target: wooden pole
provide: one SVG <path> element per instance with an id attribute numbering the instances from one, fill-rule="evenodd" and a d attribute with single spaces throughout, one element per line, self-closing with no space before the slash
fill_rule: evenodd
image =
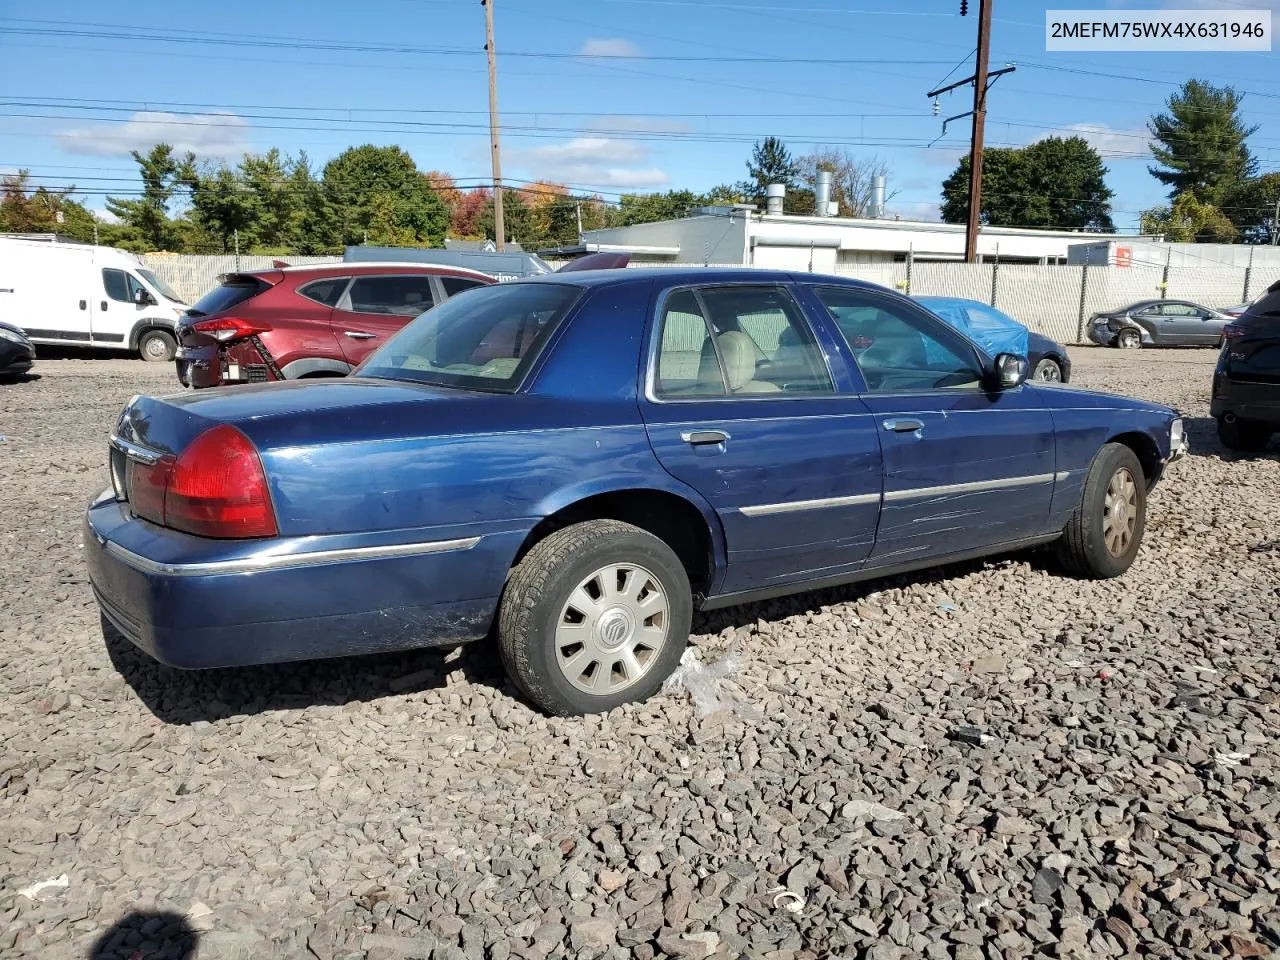
<path id="1" fill-rule="evenodd" d="M 481 0 L 485 9 L 486 27 L 486 47 L 488 63 L 490 130 L 492 160 L 495 242 L 497 251 L 504 251 L 506 242 L 504 216 L 500 149 L 496 71 L 496 54 L 494 38 L 493 5 L 494 0 Z"/>
<path id="2" fill-rule="evenodd" d="M 974 98 L 970 162 L 971 170 L 965 252 L 965 260 L 969 263 L 976 263 L 981 204 L 984 139 L 990 39 L 993 0 L 980 0 L 980 15 L 976 71 L 974 79 Z"/>

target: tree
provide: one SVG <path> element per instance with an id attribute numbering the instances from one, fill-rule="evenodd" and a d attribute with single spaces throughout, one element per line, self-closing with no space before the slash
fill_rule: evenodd
<path id="1" fill-rule="evenodd" d="M 451 211 L 449 231 L 451 237 L 461 239 L 483 239 L 484 231 L 480 221 L 487 205 L 492 206 L 492 193 L 488 188 L 460 191 L 460 199 L 456 207 Z"/>
<path id="2" fill-rule="evenodd" d="M 1068 229 L 1101 232 L 1114 231 L 1109 200 L 1115 195 L 1105 184 L 1106 168 L 1099 155 L 1082 137 L 1049 137 L 1022 149 L 994 148 L 983 151 L 982 223 L 993 225 Z M 944 222 L 961 223 L 967 219 L 970 165 L 966 156 L 943 184 L 941 214 Z"/>
<path id="3" fill-rule="evenodd" d="M 532 246 L 535 240 L 532 219 L 528 206 L 519 191 L 504 189 L 503 197 L 504 227 L 507 235 L 505 239 L 519 243 L 523 246 Z M 490 195 L 477 221 L 477 225 L 485 238 L 496 240 L 494 201 Z"/>
<path id="4" fill-rule="evenodd" d="M 877 176 L 888 177 L 889 165 L 876 155 L 865 159 L 855 156 L 850 150 L 824 146 L 801 159 L 801 180 L 811 188 L 815 187 L 819 169 L 833 173 L 833 185 L 832 199 L 837 202 L 840 217 L 865 217 L 870 215 L 873 197 L 874 182 Z M 886 202 L 897 193 L 886 191 Z"/>
<path id="5" fill-rule="evenodd" d="M 206 232 L 216 245 L 216 252 L 226 254 L 237 250 L 240 244 L 247 251 L 252 243 L 256 226 L 261 222 L 262 208 L 248 187 L 234 171 L 224 164 L 188 172 L 191 195 L 191 220 Z"/>
<path id="6" fill-rule="evenodd" d="M 1273 172 L 1246 180 L 1226 190 L 1222 199 L 1221 210 L 1239 231 L 1244 242 L 1258 244 L 1273 244 L 1280 227 L 1276 217 L 1277 203 L 1280 199 L 1280 173 Z"/>
<path id="7" fill-rule="evenodd" d="M 296 251 L 304 255 L 317 255 L 340 252 L 341 246 L 323 187 L 312 172 L 309 157 L 301 150 L 290 171 L 290 190 L 295 198 L 294 223 L 291 232 Z"/>
<path id="8" fill-rule="evenodd" d="M 292 162 L 275 147 L 262 154 L 245 154 L 238 167 L 240 177 L 251 199 L 252 209 L 252 221 L 247 232 L 251 235 L 254 248 L 282 252 L 295 246 L 297 241 L 296 230 L 301 199 L 295 191 L 291 178 Z"/>
<path id="9" fill-rule="evenodd" d="M 175 238 L 169 218 L 169 205 L 178 189 L 194 169 L 195 157 L 189 153 L 183 159 L 175 158 L 170 144 L 158 143 L 145 156 L 135 149 L 130 154 L 138 165 L 143 187 L 141 198 L 136 199 L 106 198 L 107 210 L 125 224 L 135 229 L 141 241 L 151 250 L 163 250 L 171 247 Z"/>
<path id="10" fill-rule="evenodd" d="M 670 219 L 678 219 L 688 216 L 705 203 L 705 198 L 686 190 L 671 190 L 662 193 L 640 194 L 624 194 L 620 197 L 617 219 L 617 226 L 627 226 Z"/>
<path id="11" fill-rule="evenodd" d="M 442 246 L 448 222 L 448 210 L 402 148 L 365 145 L 348 149 L 325 165 L 322 178 L 324 193 L 341 244 L 382 244 Z"/>
<path id="12" fill-rule="evenodd" d="M 776 137 L 770 136 L 754 145 L 751 158 L 747 163 L 748 179 L 739 185 L 743 194 L 752 202 L 762 206 L 766 198 L 766 187 L 771 184 L 782 184 L 790 190 L 795 187 L 800 170 L 783 141 Z"/>
<path id="13" fill-rule="evenodd" d="M 0 177 L 0 232 L 23 233 L 52 233 L 87 242 L 93 242 L 95 226 L 100 226 L 95 216 L 81 204 L 71 198 L 74 186 L 55 191 L 40 187 L 29 191 L 30 174 L 28 170 L 20 170 L 15 174 Z M 107 232 L 107 225 L 101 224 L 103 232 Z"/>
<path id="14" fill-rule="evenodd" d="M 1168 242 L 1209 242 L 1228 243 L 1236 241 L 1239 236 L 1238 231 L 1229 219 L 1214 205 L 1198 198 L 1195 192 L 1190 190 L 1177 196 L 1170 206 L 1153 208 L 1141 214 L 1141 231 L 1145 234 L 1163 234 Z"/>
<path id="15" fill-rule="evenodd" d="M 1258 128 L 1245 126 L 1239 112 L 1243 96 L 1230 87 L 1216 87 L 1206 82 L 1193 79 L 1184 83 L 1180 91 L 1170 96 L 1167 102 L 1167 113 L 1154 114 L 1147 126 L 1157 143 L 1150 144 L 1151 153 L 1160 166 L 1149 167 L 1150 173 L 1170 188 L 1171 199 L 1190 191 L 1209 203 L 1220 203 L 1226 191 L 1254 175 L 1258 163 L 1248 149 L 1246 141 Z"/>

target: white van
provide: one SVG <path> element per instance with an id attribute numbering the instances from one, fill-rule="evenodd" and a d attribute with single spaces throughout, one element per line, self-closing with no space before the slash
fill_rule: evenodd
<path id="1" fill-rule="evenodd" d="M 0 235 L 0 321 L 20 327 L 35 343 L 86 346 L 110 350 L 136 351 L 146 361 L 172 361 L 176 349 L 175 326 L 186 306 L 174 291 L 131 254 L 123 250 L 52 239 Z"/>

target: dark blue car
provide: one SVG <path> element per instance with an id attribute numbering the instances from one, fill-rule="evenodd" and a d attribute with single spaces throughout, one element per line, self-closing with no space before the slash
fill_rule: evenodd
<path id="1" fill-rule="evenodd" d="M 92 584 L 107 619 L 159 661 L 185 668 L 220 667 L 452 644 L 496 635 L 511 677 L 535 705 L 560 714 L 601 711 L 652 694 L 681 658 L 695 608 L 707 609 L 1055 541 L 1066 568 L 1081 576 L 1113 578 L 1131 565 L 1143 533 L 1147 492 L 1185 447 L 1180 418 L 1169 408 L 1111 395 L 1026 383 L 1026 360 L 1006 353 L 993 358 L 919 305 L 886 289 L 844 279 L 754 270 L 663 269 L 555 275 L 468 291 L 414 320 L 346 380 L 271 384 L 129 402 L 109 442 L 112 485 L 88 509 L 85 543 Z"/>

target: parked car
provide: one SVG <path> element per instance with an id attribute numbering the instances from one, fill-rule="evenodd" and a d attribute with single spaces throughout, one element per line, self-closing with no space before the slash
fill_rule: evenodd
<path id="1" fill-rule="evenodd" d="M 464 268 L 381 261 L 290 267 L 229 274 L 186 312 L 177 326 L 181 347 L 176 358 L 177 376 L 184 386 L 197 388 L 320 377 L 344 376 L 420 313 L 460 292 L 496 282 L 491 276 Z"/>
<path id="2" fill-rule="evenodd" d="M 1131 566 L 1143 536 L 1147 493 L 1185 448 L 1180 416 L 1168 407 L 1065 387 L 1027 384 L 1024 358 L 988 353 L 912 300 L 864 282 L 802 273 L 701 268 L 582 272 L 486 286 L 446 302 L 411 323 L 345 379 L 132 399 L 108 441 L 112 486 L 89 505 L 84 539 L 89 575 L 105 617 L 153 658 L 185 669 L 255 664 L 475 641 L 494 634 L 514 683 L 539 707 L 559 715 L 600 711 L 651 695 L 681 659 L 694 608 L 710 609 L 1041 544 L 1055 544 L 1066 569 L 1084 577 L 1114 578 Z"/>
<path id="3" fill-rule="evenodd" d="M 992 354 L 1005 350 L 1027 357 L 1031 379 L 1043 382 L 1068 382 L 1070 378 L 1071 364 L 1066 348 L 1053 340 L 1029 329 L 1005 313 L 980 301 L 961 298 L 922 296 L 915 298 L 948 323 L 965 333 Z"/>
<path id="4" fill-rule="evenodd" d="M 11 379 L 20 376 L 30 370 L 36 357 L 35 348 L 22 329 L 6 323 L 0 323 L 0 378 Z"/>
<path id="5" fill-rule="evenodd" d="M 1088 327 L 1088 334 L 1091 340 L 1099 345 L 1123 348 L 1136 348 L 1140 346 L 1219 346 L 1222 340 L 1222 330 L 1232 318 L 1223 312 L 1185 301 L 1165 300 L 1147 300 L 1119 310 L 1092 315 Z"/>
<path id="6" fill-rule="evenodd" d="M 1277 282 L 1239 318 L 1224 329 L 1225 343 L 1214 374 L 1210 413 L 1217 421 L 1219 439 L 1230 449 L 1260 452 L 1280 430 L 1280 282 Z"/>
<path id="7" fill-rule="evenodd" d="M 176 292 L 132 254 L 122 250 L 40 237 L 0 236 L 0 321 L 21 328 L 34 343 L 88 347 L 111 351 L 136 351 L 145 361 L 171 362 L 175 352 L 175 324 L 185 305 Z"/>

